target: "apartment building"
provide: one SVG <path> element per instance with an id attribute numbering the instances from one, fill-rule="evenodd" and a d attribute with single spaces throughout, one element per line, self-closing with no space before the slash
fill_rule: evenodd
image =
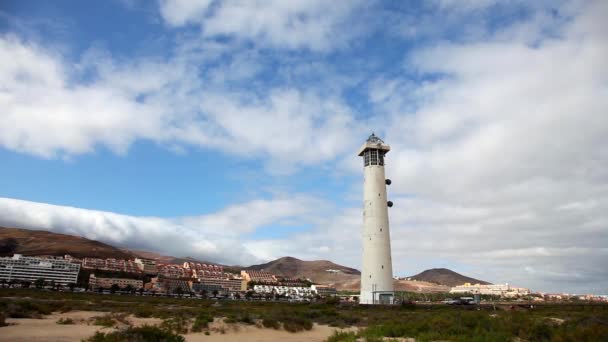
<path id="1" fill-rule="evenodd" d="M 71 283 L 76 283 L 80 269 L 80 265 L 76 263 L 72 263 L 66 260 L 57 258 L 49 259 L 45 259 L 37 257 L 26 257 L 16 253 L 13 257 L 4 257 L 0 258 L 0 279 L 8 281 L 27 281 L 34 282 L 38 279 L 43 279 L 48 282 L 53 281 L 57 284 L 62 285 L 67 285 Z"/>
<path id="2" fill-rule="evenodd" d="M 514 297 L 528 295 L 530 294 L 530 290 L 526 288 L 513 287 L 508 284 L 490 284 L 486 285 L 465 283 L 465 284 L 451 288 L 450 293 L 458 293 L 456 294 L 466 293 L 486 295 L 493 295 L 503 297 Z"/>
<path id="3" fill-rule="evenodd" d="M 269 293 L 273 293 L 279 295 L 284 295 L 292 297 L 305 297 L 312 296 L 316 295 L 316 291 L 314 291 L 311 287 L 295 286 L 271 285 L 254 285 L 253 290 L 257 293 L 263 293 L 261 294 Z"/>
<path id="4" fill-rule="evenodd" d="M 247 282 L 252 281 L 257 282 L 272 283 L 276 283 L 277 281 L 276 277 L 270 273 L 266 271 L 245 270 L 241 270 L 241 275 Z"/>
<path id="5" fill-rule="evenodd" d="M 89 278 L 89 288 L 93 289 L 102 288 L 110 288 L 114 284 L 118 285 L 121 289 L 126 287 L 130 285 L 133 289 L 138 289 L 143 287 L 143 281 L 141 280 L 122 278 L 113 278 L 97 277 L 92 273 Z"/>
<path id="6" fill-rule="evenodd" d="M 232 292 L 246 291 L 247 287 L 247 281 L 242 278 L 238 278 L 234 277 L 235 278 L 198 278 L 200 285 L 204 287 L 209 287 L 209 288 L 218 286 L 227 291 Z"/>
<path id="7" fill-rule="evenodd" d="M 337 295 L 337 289 L 333 287 L 326 285 L 316 284 L 311 285 L 311 289 L 321 296 L 333 296 Z"/>
<path id="8" fill-rule="evenodd" d="M 139 258 L 135 258 L 134 260 L 134 264 L 136 265 L 140 272 L 142 272 L 146 274 L 157 274 L 158 272 L 156 261 L 152 259 Z"/>

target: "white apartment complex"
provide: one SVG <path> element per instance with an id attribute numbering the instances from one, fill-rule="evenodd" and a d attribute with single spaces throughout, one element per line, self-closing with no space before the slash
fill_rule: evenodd
<path id="1" fill-rule="evenodd" d="M 486 295 L 494 295 L 502 297 L 514 297 L 526 295 L 530 295 L 530 290 L 526 288 L 513 287 L 508 284 L 490 284 L 486 285 L 465 283 L 465 284 L 451 288 L 450 293 L 466 293 Z"/>
<path id="2" fill-rule="evenodd" d="M 33 283 L 38 279 L 43 279 L 48 282 L 53 281 L 57 284 L 62 285 L 66 285 L 70 283 L 76 283 L 80 269 L 80 264 L 72 263 L 63 259 L 46 259 L 35 257 L 26 257 L 16 253 L 13 257 L 4 257 L 0 258 L 0 280 L 13 281 L 29 281 Z"/>
<path id="3" fill-rule="evenodd" d="M 289 296 L 298 297 L 314 296 L 317 292 L 310 287 L 294 286 L 270 285 L 254 285 L 253 290 L 257 293 L 275 293 L 279 295 L 285 295 Z"/>

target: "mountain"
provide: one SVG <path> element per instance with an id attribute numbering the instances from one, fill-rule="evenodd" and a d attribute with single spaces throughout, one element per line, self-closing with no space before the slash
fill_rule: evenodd
<path id="1" fill-rule="evenodd" d="M 61 256 L 68 254 L 78 258 L 87 257 L 110 258 L 119 258 L 126 259 L 133 258 L 134 255 L 109 245 L 97 241 L 75 236 L 42 231 L 24 229 L 0 227 L 0 256 L 11 256 L 14 254 L 20 254 L 28 256 L 48 255 Z"/>
<path id="2" fill-rule="evenodd" d="M 465 276 L 451 270 L 444 268 L 435 268 L 433 269 L 426 270 L 416 275 L 409 277 L 409 280 L 423 281 L 452 287 L 465 284 L 463 283 L 480 284 L 492 284 L 485 281 L 479 280 Z"/>
<path id="3" fill-rule="evenodd" d="M 275 260 L 264 264 L 254 265 L 244 268 L 248 270 L 264 270 L 279 276 L 294 278 L 307 278 L 319 283 L 336 285 L 334 284 L 348 282 L 361 278 L 359 270 L 336 264 L 328 260 L 306 261 L 287 256 Z"/>
<path id="4" fill-rule="evenodd" d="M 67 254 L 80 258 L 87 257 L 129 259 L 140 257 L 154 259 L 161 263 L 181 263 L 188 261 L 217 264 L 213 262 L 205 262 L 186 257 L 179 258 L 146 251 L 124 249 L 120 249 L 97 241 L 79 237 L 45 231 L 0 227 L 0 256 L 12 256 L 14 253 L 33 256 L 40 255 L 53 255 L 60 256 Z M 360 272 L 356 269 L 336 264 L 328 260 L 306 261 L 287 256 L 262 264 L 245 267 L 224 265 L 226 270 L 237 273 L 242 269 L 255 270 L 264 270 L 276 275 L 291 278 L 308 278 L 317 283 L 329 285 L 342 290 L 358 291 L 360 287 Z M 395 280 L 395 289 L 399 291 L 428 292 L 448 292 L 450 287 L 463 284 L 467 282 L 472 283 L 488 284 L 490 283 L 465 276 L 444 268 L 426 270 L 405 280 Z"/>

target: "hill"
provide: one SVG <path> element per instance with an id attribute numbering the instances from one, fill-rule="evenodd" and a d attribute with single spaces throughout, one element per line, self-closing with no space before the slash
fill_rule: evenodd
<path id="1" fill-rule="evenodd" d="M 16 253 L 28 256 L 47 255 L 61 256 L 68 254 L 78 258 L 87 257 L 110 258 L 117 258 L 128 259 L 135 256 L 112 246 L 97 241 L 75 236 L 55 233 L 44 231 L 0 227 L 0 256 L 11 256 Z"/>
<path id="2" fill-rule="evenodd" d="M 264 264 L 254 265 L 244 268 L 250 270 L 264 270 L 279 276 L 294 278 L 306 278 L 311 279 L 318 283 L 329 284 L 348 282 L 359 279 L 360 273 L 358 270 L 337 264 L 327 260 L 305 261 L 291 257 L 283 257 Z"/>
<path id="3" fill-rule="evenodd" d="M 421 281 L 443 285 L 449 286 L 451 287 L 461 285 L 465 283 L 477 284 L 491 284 L 491 283 L 484 281 L 468 277 L 460 274 L 451 270 L 444 268 L 434 268 L 422 272 L 409 278 L 411 280 Z"/>

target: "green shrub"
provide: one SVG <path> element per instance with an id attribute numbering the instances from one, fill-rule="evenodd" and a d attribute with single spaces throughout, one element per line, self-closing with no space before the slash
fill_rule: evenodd
<path id="1" fill-rule="evenodd" d="M 200 332 L 204 329 L 208 328 L 210 322 L 211 323 L 212 323 L 214 319 L 208 314 L 204 312 L 198 315 L 195 319 L 191 329 L 192 332 Z"/>
<path id="2" fill-rule="evenodd" d="M 148 318 L 153 316 L 155 312 L 153 308 L 146 306 L 140 306 L 142 307 L 138 307 L 134 312 L 134 316 L 140 318 Z"/>
<path id="3" fill-rule="evenodd" d="M 278 320 L 271 318 L 265 318 L 262 320 L 262 324 L 265 328 L 280 329 L 280 323 Z"/>
<path id="4" fill-rule="evenodd" d="M 85 341 L 90 342 L 183 342 L 186 340 L 181 336 L 155 326 L 149 326 L 145 325 L 141 327 L 130 327 L 118 331 L 106 333 L 98 332 L 93 336 Z"/>
<path id="5" fill-rule="evenodd" d="M 112 316 L 113 315 L 107 314 L 103 316 L 98 316 L 93 318 L 93 324 L 99 326 L 109 327 L 113 327 L 116 323 L 116 322 Z"/>
<path id="6" fill-rule="evenodd" d="M 61 318 L 55 323 L 62 325 L 68 325 L 75 324 L 74 320 L 71 318 Z"/>
<path id="7" fill-rule="evenodd" d="M 245 314 L 240 315 L 237 320 L 240 322 L 250 325 L 255 324 L 255 322 L 252 316 L 248 313 L 243 313 Z"/>
<path id="8" fill-rule="evenodd" d="M 291 317 L 284 320 L 283 321 L 283 327 L 286 331 L 295 333 L 300 331 L 307 330 L 311 330 L 313 326 L 313 322 L 309 319 L 297 317 Z"/>
<path id="9" fill-rule="evenodd" d="M 0 327 L 8 326 L 8 323 L 6 323 L 6 315 L 4 313 L 0 312 Z"/>
<path id="10" fill-rule="evenodd" d="M 357 334 L 353 332 L 338 331 L 334 331 L 334 333 L 325 341 L 328 342 L 357 342 Z"/>
<path id="11" fill-rule="evenodd" d="M 161 325 L 161 328 L 176 334 L 184 334 L 188 333 L 188 329 L 190 321 L 186 318 L 182 316 L 174 316 L 176 317 L 169 318 L 164 320 Z"/>

